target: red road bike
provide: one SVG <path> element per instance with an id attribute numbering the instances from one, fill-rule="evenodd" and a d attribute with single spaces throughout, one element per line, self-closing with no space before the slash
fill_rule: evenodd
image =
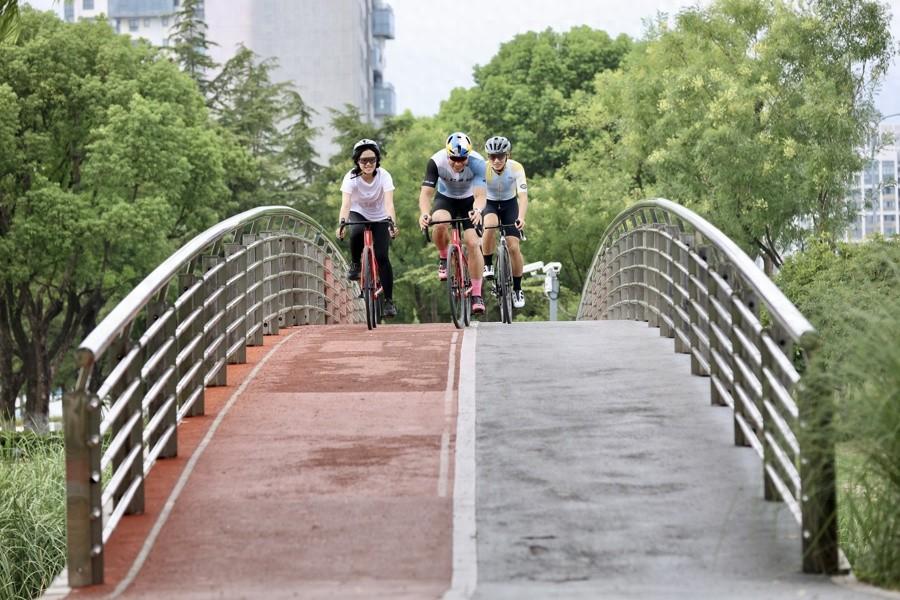
<path id="1" fill-rule="evenodd" d="M 451 239 L 448 246 L 447 259 L 447 286 L 450 305 L 452 322 L 457 328 L 461 329 L 469 325 L 471 321 L 471 280 L 469 275 L 466 254 L 462 243 L 463 229 L 463 223 L 472 221 L 467 217 L 438 221 L 431 221 L 427 227 L 423 229 L 426 240 L 430 242 L 429 227 L 440 224 L 451 224 Z"/>
<path id="2" fill-rule="evenodd" d="M 379 275 L 377 260 L 375 256 L 372 225 L 384 223 L 388 223 L 393 238 L 394 234 L 394 222 L 390 219 L 379 221 L 346 221 L 341 223 L 340 227 L 341 235 L 346 227 L 357 225 L 365 226 L 363 241 L 363 248 L 360 263 L 360 278 L 359 283 L 366 310 L 367 326 L 369 330 L 376 328 L 383 314 L 383 289 Z"/>

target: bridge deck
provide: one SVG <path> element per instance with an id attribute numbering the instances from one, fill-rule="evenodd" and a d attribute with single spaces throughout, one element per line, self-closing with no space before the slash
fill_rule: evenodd
<path id="1" fill-rule="evenodd" d="M 470 483 L 476 488 L 477 557 L 466 557 L 478 572 L 476 598 L 543 598 L 854 597 L 858 592 L 832 584 L 828 579 L 801 575 L 798 529 L 782 505 L 762 500 L 760 467 L 752 450 L 733 447 L 730 411 L 709 405 L 708 380 L 689 375 L 688 357 L 672 353 L 672 342 L 638 322 L 482 324 L 466 335 L 447 325 L 389 326 L 369 332 L 357 325 L 290 329 L 249 354 L 256 365 L 228 367 L 249 384 L 211 392 L 207 416 L 186 420 L 179 459 L 160 461 L 148 482 L 148 514 L 125 519 L 107 549 L 108 584 L 74 592 L 73 597 L 122 592 L 121 598 L 440 598 L 451 585 L 452 564 L 467 547 L 452 545 L 457 359 L 464 336 L 475 335 L 474 356 L 462 356 L 464 369 L 476 359 L 474 395 L 467 392 L 472 373 L 467 370 L 460 381 L 460 411 L 475 407 L 475 470 Z M 161 524 L 153 545 L 145 540 L 155 524 Z M 170 507 L 163 506 L 173 488 L 178 496 Z"/>
<path id="2" fill-rule="evenodd" d="M 802 576 L 799 528 L 782 503 L 763 501 L 761 464 L 753 450 L 733 446 L 731 409 L 709 406 L 709 379 L 691 376 L 688 355 L 675 355 L 672 342 L 644 323 L 621 321 L 491 324 L 479 325 L 477 348 L 477 498 L 478 599 L 567 598 L 847 598 L 854 593 L 822 577 Z"/>

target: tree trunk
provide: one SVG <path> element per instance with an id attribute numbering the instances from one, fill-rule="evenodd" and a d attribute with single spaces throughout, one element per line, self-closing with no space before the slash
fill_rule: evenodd
<path id="1" fill-rule="evenodd" d="M 51 376 L 50 359 L 46 351 L 46 332 L 40 329 L 32 331 L 32 341 L 30 353 L 25 362 L 25 368 L 27 379 L 25 388 L 26 398 L 24 421 L 24 429 L 40 433 L 47 433 L 49 429 L 49 402 L 51 383 Z"/>

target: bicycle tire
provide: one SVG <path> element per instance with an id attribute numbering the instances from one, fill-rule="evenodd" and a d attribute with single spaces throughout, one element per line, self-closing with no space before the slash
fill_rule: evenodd
<path id="1" fill-rule="evenodd" d="M 496 278 L 499 280 L 501 321 L 508 324 L 512 322 L 512 281 L 511 268 L 508 250 L 505 244 L 501 244 L 497 255 L 498 261 Z"/>
<path id="2" fill-rule="evenodd" d="M 462 263 L 461 266 L 462 295 L 462 316 L 465 326 L 467 327 L 471 324 L 472 310 L 471 294 L 466 292 L 471 289 L 471 281 L 467 263 Z"/>
<path id="3" fill-rule="evenodd" d="M 371 330 L 376 328 L 378 319 L 375 292 L 376 291 L 372 261 L 371 250 L 364 247 L 361 259 L 362 273 L 362 278 L 361 282 L 366 312 L 367 329 Z"/>
<path id="4" fill-rule="evenodd" d="M 464 290 L 460 289 L 461 281 L 459 277 L 460 271 L 460 262 L 456 246 L 450 245 L 448 249 L 447 258 L 447 286 L 451 317 L 454 326 L 460 329 L 464 328 L 464 322 L 461 316 L 460 310 L 464 299 Z"/>

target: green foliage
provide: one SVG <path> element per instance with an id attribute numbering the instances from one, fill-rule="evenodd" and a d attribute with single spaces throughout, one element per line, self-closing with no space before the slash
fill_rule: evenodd
<path id="1" fill-rule="evenodd" d="M 778 277 L 779 286 L 818 330 L 822 341 L 805 376 L 805 388 L 833 393 L 837 403 L 835 431 L 839 441 L 839 518 L 842 544 L 858 577 L 879 585 L 900 587 L 900 423 L 900 318 L 900 240 L 886 241 L 878 239 L 862 244 L 840 244 L 834 247 L 822 240 L 786 262 Z"/>
<path id="2" fill-rule="evenodd" d="M 18 37 L 19 29 L 19 13 L 18 0 L 0 0 L 0 44 L 5 43 L 15 43 Z"/>
<path id="3" fill-rule="evenodd" d="M 0 369 L 5 384 L 0 390 L 0 413 L 10 410 L 11 400 L 25 383 L 28 417 L 26 425 L 46 426 L 47 397 L 64 356 L 76 337 L 92 329 L 107 299 L 131 287 L 185 238 L 215 222 L 221 213 L 219 203 L 224 193 L 223 147 L 212 130 L 203 99 L 192 81 L 149 46 L 115 34 L 106 21 L 65 24 L 53 15 L 25 9 L 21 15 L 21 34 L 16 45 L 4 47 L 0 60 L 0 181 Z"/>
<path id="4" fill-rule="evenodd" d="M 64 447 L 61 435 L 42 436 L 0 433 L 0 600 L 13 600 L 39 597 L 65 565 L 66 554 L 64 458 Z"/>
<path id="5" fill-rule="evenodd" d="M 168 39 L 170 43 L 169 47 L 181 69 L 193 79 L 202 93 L 206 94 L 210 83 L 207 77 L 208 72 L 219 66 L 210 56 L 209 49 L 216 44 L 207 39 L 206 34 L 208 27 L 202 16 L 202 0 L 183 0 L 180 9 L 175 15 L 175 22 Z"/>
<path id="6" fill-rule="evenodd" d="M 850 175 L 861 167 L 859 153 L 872 112 L 872 89 L 884 72 L 892 53 L 885 7 L 870 1 L 834 2 L 821 0 L 801 5 L 770 0 L 720 0 L 705 8 L 682 11 L 673 30 L 660 23 L 649 39 L 626 57 L 621 73 L 601 73 L 596 80 L 595 96 L 579 109 L 577 122 L 593 123 L 593 127 L 571 129 L 574 144 L 590 145 L 597 136 L 610 135 L 621 147 L 622 167 L 632 178 L 641 196 L 665 196 L 701 212 L 752 255 L 762 252 L 777 266 L 783 250 L 805 237 L 807 221 L 816 233 L 837 237 L 852 214 L 843 198 Z"/>
<path id="7" fill-rule="evenodd" d="M 240 146 L 227 158 L 237 169 L 229 174 L 228 185 L 230 192 L 229 212 L 233 213 L 268 204 L 287 204 L 293 198 L 309 198 L 309 185 L 314 181 L 320 170 L 311 141 L 317 131 L 311 124 L 313 112 L 289 82 L 273 83 L 272 72 L 278 64 L 274 58 L 262 60 L 246 47 L 240 46 L 237 52 L 224 66 L 221 72 L 208 86 L 208 102 L 219 125 L 227 131 L 222 137 L 236 140 Z"/>
<path id="8" fill-rule="evenodd" d="M 523 163 L 529 175 L 549 174 L 566 163 L 571 156 L 560 143 L 563 137 L 562 120 L 576 106 L 569 101 L 577 90 L 590 90 L 595 74 L 616 69 L 623 57 L 631 48 L 631 39 L 623 35 L 613 40 L 605 32 L 582 26 L 563 33 L 550 30 L 524 33 L 501 45 L 499 52 L 487 65 L 475 68 L 474 75 L 476 86 L 468 90 L 455 90 L 441 108 L 439 118 L 449 124 L 448 130 L 464 129 L 476 140 L 482 141 L 493 135 L 504 135 L 512 141 L 515 158 Z"/>

